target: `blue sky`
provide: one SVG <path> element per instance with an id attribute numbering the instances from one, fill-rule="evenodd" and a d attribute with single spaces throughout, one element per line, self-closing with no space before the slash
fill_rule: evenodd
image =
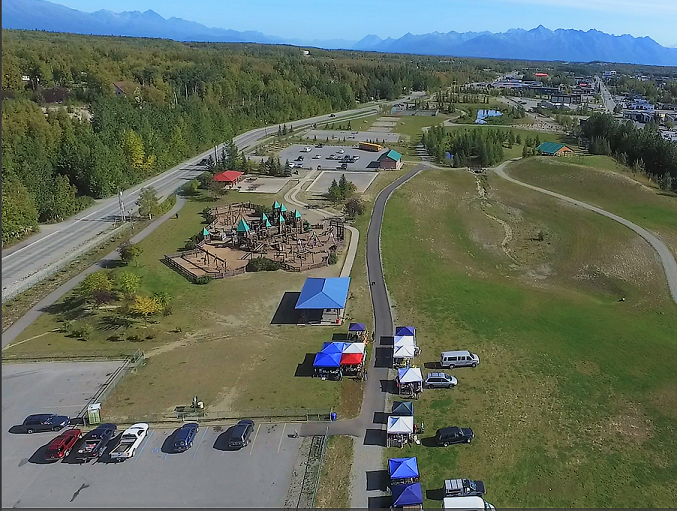
<path id="1" fill-rule="evenodd" d="M 256 30 L 266 34 L 306 40 L 319 39 L 340 39 L 357 40 L 368 34 L 396 38 L 408 33 L 483 31 L 501 32 L 511 28 L 533 28 L 541 24 L 550 29 L 571 28 L 583 30 L 594 29 L 618 35 L 649 36 L 665 46 L 677 45 L 677 0 L 429 0 L 422 2 L 411 0 L 125 0 L 53 0 L 58 3 L 87 12 L 103 9 L 115 11 L 151 9 L 166 18 L 174 16 L 201 23 L 208 26 L 238 30 Z"/>

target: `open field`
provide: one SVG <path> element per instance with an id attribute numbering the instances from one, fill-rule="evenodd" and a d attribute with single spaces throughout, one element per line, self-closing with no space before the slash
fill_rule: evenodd
<path id="1" fill-rule="evenodd" d="M 677 376 L 673 370 L 677 361 L 677 311 L 668 297 L 662 271 L 651 248 L 630 231 L 612 221 L 488 176 L 486 183 L 467 173 L 427 171 L 397 191 L 388 203 L 382 235 L 385 273 L 397 324 L 414 324 L 423 354 L 418 363 L 433 368 L 441 350 L 468 349 L 480 355 L 479 367 L 448 371 L 459 379 L 459 386 L 450 390 L 425 390 L 415 405 L 416 422 L 424 421 L 428 438 L 440 427 L 456 425 L 474 428 L 476 439 L 469 445 L 434 448 L 425 437 L 422 446 L 389 450 L 389 456 L 417 455 L 428 506 L 439 506 L 437 491 L 448 477 L 467 477 L 485 480 L 488 501 L 499 507 L 671 507 L 677 502 L 677 413 Z"/>
<path id="2" fill-rule="evenodd" d="M 315 502 L 315 508 L 322 508 L 345 509 L 350 508 L 350 476 L 353 457 L 353 449 L 354 441 L 352 436 L 333 436 L 328 438 L 328 443 Z"/>
<path id="3" fill-rule="evenodd" d="M 559 159 L 538 158 L 519 162 L 509 167 L 509 173 L 518 179 L 592 204 L 624 217 L 653 232 L 661 238 L 677 257 L 677 196 L 669 192 L 664 192 L 643 176 L 633 176 L 628 169 L 618 164 L 610 157 L 596 156 L 587 156 L 563 161 Z"/>
<path id="4" fill-rule="evenodd" d="M 337 276 L 342 263 L 305 273 L 267 272 L 231 277 L 202 286 L 193 284 L 160 262 L 164 254 L 178 251 L 188 237 L 202 230 L 203 224 L 198 212 L 214 202 L 189 201 L 180 213 L 180 219 L 170 219 L 141 243 L 144 251 L 136 264 L 126 268 L 141 276 L 140 294 L 167 291 L 173 298 L 171 302 L 172 314 L 146 326 L 143 321 L 137 321 L 129 328 L 96 329 L 89 340 L 83 341 L 52 330 L 59 328 L 56 314 L 45 313 L 16 340 L 32 339 L 4 352 L 31 354 L 84 354 L 93 352 L 115 354 L 142 349 L 148 357 L 147 364 L 137 373 L 126 377 L 104 405 L 104 413 L 121 419 L 171 411 L 175 406 L 188 404 L 196 393 L 212 410 L 236 410 L 335 407 L 343 401 L 348 410 L 358 409 L 361 401 L 361 385 L 345 379 L 351 399 L 341 399 L 342 384 L 294 375 L 308 372 L 308 359 L 335 333 L 347 327 L 299 327 L 287 324 L 272 324 L 282 300 L 288 304 L 300 290 L 307 276 Z M 247 194 L 247 199 L 264 204 L 283 199 L 281 195 L 271 196 Z M 243 200 L 240 194 L 230 193 L 221 202 Z M 132 334 L 139 336 L 137 341 L 128 340 Z M 361 311 L 355 320 L 364 321 Z M 57 303 L 55 311 L 64 306 Z"/>

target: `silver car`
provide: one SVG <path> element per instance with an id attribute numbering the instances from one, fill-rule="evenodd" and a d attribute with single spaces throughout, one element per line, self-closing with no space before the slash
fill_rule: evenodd
<path id="1" fill-rule="evenodd" d="M 453 376 L 444 373 L 438 372 L 433 373 L 429 373 L 425 379 L 425 383 L 426 387 L 431 388 L 451 388 L 457 385 L 458 383 L 457 379 Z"/>

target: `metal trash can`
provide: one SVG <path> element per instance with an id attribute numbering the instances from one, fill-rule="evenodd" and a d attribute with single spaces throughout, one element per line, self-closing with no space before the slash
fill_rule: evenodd
<path id="1" fill-rule="evenodd" d="M 94 403 L 89 405 L 88 404 L 87 413 L 87 421 L 89 425 L 97 424 L 101 424 L 101 418 L 100 414 L 101 404 L 99 403 Z"/>

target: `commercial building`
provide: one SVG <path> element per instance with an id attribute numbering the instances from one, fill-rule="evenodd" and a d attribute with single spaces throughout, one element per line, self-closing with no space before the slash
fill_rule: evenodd
<path id="1" fill-rule="evenodd" d="M 536 149 L 540 154 L 548 156 L 570 156 L 574 154 L 573 150 L 564 144 L 552 142 L 542 142 Z"/>
<path id="2" fill-rule="evenodd" d="M 402 164 L 402 155 L 396 151 L 390 150 L 380 155 L 378 159 L 380 169 L 391 170 L 397 170 L 401 168 Z"/>

